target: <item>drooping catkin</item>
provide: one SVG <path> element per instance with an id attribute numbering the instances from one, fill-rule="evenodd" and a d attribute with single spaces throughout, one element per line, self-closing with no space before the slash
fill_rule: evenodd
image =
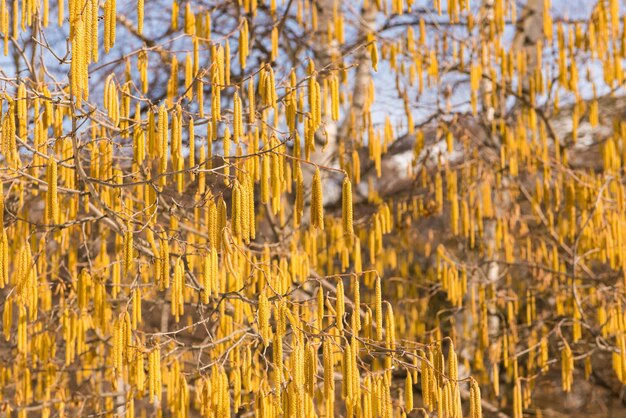
<path id="1" fill-rule="evenodd" d="M 161 269 L 157 272 L 157 276 L 159 288 L 162 291 L 170 287 L 170 276 L 169 278 L 170 270 L 170 251 L 168 239 L 166 231 L 162 231 L 160 235 L 160 264 Z"/>
<path id="2" fill-rule="evenodd" d="M 343 319 L 345 311 L 344 289 L 343 282 L 340 278 L 337 283 L 336 292 L 336 324 L 337 328 L 341 333 L 343 330 Z"/>
<path id="3" fill-rule="evenodd" d="M 137 64 L 139 71 L 140 78 L 141 84 L 141 89 L 142 93 L 146 94 L 148 90 L 148 54 L 146 49 L 142 47 L 142 50 L 138 53 Z"/>
<path id="4" fill-rule="evenodd" d="M 334 390 L 335 386 L 334 381 L 334 364 L 333 357 L 332 346 L 329 339 L 325 338 L 322 344 L 323 348 L 323 366 L 324 388 L 324 395 L 327 399 L 334 396 Z"/>
<path id="5" fill-rule="evenodd" d="M 18 87 L 17 91 L 16 104 L 17 128 L 17 132 L 20 137 L 25 137 L 27 131 L 28 119 L 28 98 L 25 84 L 21 82 Z"/>
<path id="6" fill-rule="evenodd" d="M 245 234 L 244 238 L 246 243 L 248 243 L 256 238 L 256 213 L 254 183 L 254 179 L 250 176 L 246 176 L 246 183 L 247 187 L 244 188 L 247 195 L 245 200 L 247 201 L 247 216 L 244 223 L 245 229 Z"/>
<path id="7" fill-rule="evenodd" d="M 155 403 L 160 399 L 162 391 L 161 364 L 161 360 L 160 349 L 157 345 L 149 354 L 148 374 L 149 390 L 149 398 L 150 402 Z"/>
<path id="8" fill-rule="evenodd" d="M 210 248 L 207 254 L 204 258 L 202 280 L 203 278 L 202 301 L 204 304 L 208 304 L 210 299 L 211 295 L 218 290 L 215 286 L 217 282 L 218 267 L 217 262 L 218 264 L 217 252 L 214 248 Z"/>
<path id="9" fill-rule="evenodd" d="M 331 102 L 331 115 L 332 119 L 336 121 L 339 120 L 340 114 L 339 115 L 340 107 L 340 101 L 339 82 L 338 77 L 334 76 L 330 78 Z"/>
<path id="10" fill-rule="evenodd" d="M 185 271 L 184 270 L 182 259 L 178 258 L 176 262 L 174 268 L 174 275 L 172 283 L 171 302 L 171 311 L 174 318 L 177 323 L 184 312 L 184 287 L 185 283 L 184 278 Z"/>
<path id="11" fill-rule="evenodd" d="M 257 319 L 258 321 L 259 331 L 264 345 L 267 346 L 271 340 L 270 339 L 270 327 L 269 323 L 270 317 L 270 307 L 268 299 L 265 291 L 261 291 L 259 298 Z"/>
<path id="12" fill-rule="evenodd" d="M 381 280 L 378 276 L 375 283 L 375 297 L 374 302 L 375 308 L 376 334 L 376 338 L 379 342 L 383 340 L 383 316 L 382 301 Z"/>
<path id="13" fill-rule="evenodd" d="M 133 256 L 133 232 L 130 223 L 128 223 L 124 235 L 124 274 L 128 275 L 132 272 Z"/>
<path id="14" fill-rule="evenodd" d="M 454 381 L 458 380 L 458 362 L 457 355 L 454 348 L 454 343 L 450 342 L 448 357 L 448 361 L 447 365 L 448 365 L 447 377 Z"/>
<path id="15" fill-rule="evenodd" d="M 271 55 L 270 60 L 273 62 L 277 60 L 279 53 L 279 44 L 278 46 L 279 36 L 278 27 L 275 26 L 272 30 L 271 35 Z"/>
<path id="16" fill-rule="evenodd" d="M 141 111 L 141 106 L 137 102 L 135 112 L 135 125 L 133 133 L 133 159 L 138 165 L 142 165 L 146 155 L 145 133 L 142 126 Z"/>
<path id="17" fill-rule="evenodd" d="M 47 222 L 51 224 L 59 224 L 59 207 L 57 162 L 54 157 L 50 157 L 47 166 L 47 178 L 48 188 L 46 198 L 46 208 Z"/>
<path id="18" fill-rule="evenodd" d="M 513 392 L 513 418 L 523 418 L 523 399 L 521 381 L 518 377 L 515 381 Z"/>
<path id="19" fill-rule="evenodd" d="M 405 381 L 405 412 L 409 412 L 413 410 L 413 380 L 411 372 L 407 372 L 407 375 Z"/>
<path id="20" fill-rule="evenodd" d="M 117 17 L 116 4 L 116 0 L 106 0 L 104 8 L 105 10 L 104 25 L 105 29 L 104 40 L 104 45 L 105 51 L 107 54 L 113 46 L 115 42 L 116 36 L 116 23 Z"/>
<path id="21" fill-rule="evenodd" d="M 132 297 L 132 329 L 136 331 L 138 324 L 142 323 L 142 312 L 141 305 L 142 301 L 141 296 L 141 288 L 133 289 L 131 297 Z"/>
<path id="22" fill-rule="evenodd" d="M 375 41 L 374 36 L 372 33 L 368 33 L 367 37 L 367 41 L 369 44 L 370 59 L 372 68 L 375 71 L 377 71 L 378 67 L 379 56 L 377 47 L 377 43 Z"/>
<path id="23" fill-rule="evenodd" d="M 232 192 L 231 219 L 231 225 L 234 235 L 238 237 L 242 237 L 242 233 L 243 214 L 243 194 L 241 185 L 239 181 L 235 181 Z"/>
<path id="24" fill-rule="evenodd" d="M 13 298 L 7 297 L 5 300 L 5 304 L 3 310 L 3 334 L 6 341 L 9 341 L 11 337 L 11 332 L 13 321 Z"/>
<path id="25" fill-rule="evenodd" d="M 28 332 L 27 328 L 28 324 L 27 311 L 25 305 L 20 305 L 18 311 L 17 337 L 17 351 L 22 354 L 26 354 L 28 350 Z"/>
<path id="26" fill-rule="evenodd" d="M 243 19 L 239 34 L 239 60 L 241 69 L 245 70 L 247 65 L 247 59 L 249 52 L 249 28 L 247 19 Z"/>
<path id="27" fill-rule="evenodd" d="M 311 225 L 315 228 L 324 229 L 324 216 L 323 203 L 322 188 L 321 177 L 319 169 L 317 167 L 314 173 L 312 182 L 311 211 Z"/>
<path id="28" fill-rule="evenodd" d="M 396 350 L 395 332 L 396 323 L 395 325 L 395 319 L 392 306 L 390 302 L 385 302 L 387 306 L 386 330 L 386 334 L 387 346 L 390 350 Z"/>
<path id="29" fill-rule="evenodd" d="M 233 140 L 235 144 L 238 144 L 243 134 L 243 114 L 241 98 L 236 91 L 233 100 L 233 107 L 234 105 L 233 114 Z"/>
<path id="30" fill-rule="evenodd" d="M 229 160 L 231 144 L 231 132 L 228 126 L 224 129 L 223 146 L 223 154 L 225 162 L 224 165 L 224 183 L 229 186 L 230 183 L 230 165 Z"/>
<path id="31" fill-rule="evenodd" d="M 248 123 L 252 124 L 255 123 L 256 117 L 255 96 L 254 81 L 254 77 L 251 77 L 248 83 Z"/>
<path id="32" fill-rule="evenodd" d="M 6 230 L 4 227 L 3 217 L 4 216 L 0 215 L 0 289 L 9 283 L 9 254 L 10 246 L 7 235 Z M 2 191 L 1 192 L 2 186 L 0 186 L 0 214 L 1 212 L 3 215 L 4 209 Z"/>
<path id="33" fill-rule="evenodd" d="M 573 381 L 574 361 L 573 354 L 569 345 L 565 340 L 564 342 L 564 346 L 561 352 L 561 364 L 562 384 L 562 388 L 564 392 L 570 392 L 572 385 Z"/>
<path id="34" fill-rule="evenodd" d="M 324 296 L 323 287 L 320 285 L 318 289 L 317 296 L 317 306 L 316 304 L 317 309 L 316 314 L 317 312 L 316 323 L 318 331 L 323 329 L 324 309 Z"/>
<path id="35" fill-rule="evenodd" d="M 232 84 L 231 83 L 231 62 L 230 43 L 228 39 L 227 39 L 225 43 L 224 52 L 224 83 L 222 84 L 228 85 Z"/>
<path id="36" fill-rule="evenodd" d="M 470 378 L 470 418 L 482 418 L 482 404 L 480 388 L 477 381 L 473 378 Z"/>
<path id="37" fill-rule="evenodd" d="M 342 189 L 342 222 L 344 235 L 350 235 L 350 236 L 354 233 L 353 224 L 353 215 L 352 192 L 352 188 L 351 181 L 347 175 L 344 179 Z"/>
<path id="38" fill-rule="evenodd" d="M 124 335 L 124 323 L 119 318 L 114 321 L 112 344 L 113 354 L 113 364 L 117 375 L 121 375 L 121 370 L 123 366 Z"/>
<path id="39" fill-rule="evenodd" d="M 353 310 L 352 314 L 354 322 L 354 327 L 353 331 L 357 332 L 361 330 L 361 313 L 360 308 L 361 302 L 359 276 L 355 274 L 352 276 L 353 298 Z"/>
<path id="40" fill-rule="evenodd" d="M 140 34 L 144 33 L 143 32 L 144 18 L 144 0 L 137 0 L 137 32 Z"/>

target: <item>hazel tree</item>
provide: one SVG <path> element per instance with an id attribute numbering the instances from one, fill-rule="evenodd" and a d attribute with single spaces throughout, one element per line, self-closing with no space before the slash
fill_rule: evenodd
<path id="1" fill-rule="evenodd" d="M 597 391 L 616 414 L 626 412 L 621 395 L 626 378 L 626 209 L 623 165 L 626 161 L 625 83 L 626 19 L 619 0 L 586 0 L 570 4 L 555 0 L 284 0 L 190 1 L 0 0 L 0 181 L 0 305 L 3 333 L 0 348 L 0 411 L 9 416 L 338 417 L 513 417 L 571 408 L 554 400 Z M 578 412 L 587 414 L 594 405 L 582 405 Z"/>

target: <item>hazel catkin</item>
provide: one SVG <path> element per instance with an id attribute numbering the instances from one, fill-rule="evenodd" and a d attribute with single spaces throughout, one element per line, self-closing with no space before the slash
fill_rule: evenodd
<path id="1" fill-rule="evenodd" d="M 317 167 L 313 176 L 312 186 L 311 207 L 311 224 L 314 228 L 323 229 L 324 227 L 324 212 L 323 205 L 322 188 L 320 171 Z"/>

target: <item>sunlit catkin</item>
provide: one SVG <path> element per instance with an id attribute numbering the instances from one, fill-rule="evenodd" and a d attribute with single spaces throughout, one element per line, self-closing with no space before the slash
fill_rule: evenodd
<path id="1" fill-rule="evenodd" d="M 380 277 L 377 277 L 375 284 L 375 300 L 374 298 L 375 314 L 376 338 L 379 342 L 383 340 L 383 318 L 382 299 L 381 282 Z"/>
<path id="2" fill-rule="evenodd" d="M 175 264 L 174 269 L 174 276 L 172 281 L 171 302 L 171 311 L 174 318 L 177 323 L 184 312 L 184 288 L 185 284 L 184 275 L 185 274 L 182 260 L 178 259 Z"/>
<path id="3" fill-rule="evenodd" d="M 343 331 L 343 319 L 345 311 L 344 288 L 342 279 L 340 279 L 337 284 L 336 297 L 336 324 L 337 328 L 340 332 Z"/>
<path id="4" fill-rule="evenodd" d="M 482 404 L 480 388 L 476 380 L 472 378 L 470 380 L 470 418 L 482 418 Z"/>
<path id="5" fill-rule="evenodd" d="M 106 0 L 104 8 L 105 9 L 104 22 L 105 31 L 104 36 L 104 45 L 105 51 L 107 54 L 113 46 L 115 42 L 116 36 L 116 23 L 117 17 L 116 4 L 116 0 Z"/>
<path id="6" fill-rule="evenodd" d="M 59 207 L 57 163 L 53 157 L 50 156 L 47 167 L 47 178 L 48 188 L 46 196 L 46 208 L 47 222 L 51 224 L 59 224 Z"/>
<path id="7" fill-rule="evenodd" d="M 572 385 L 573 381 L 574 361 L 573 354 L 570 347 L 568 343 L 564 341 L 564 346 L 561 351 L 561 364 L 562 384 L 562 388 L 564 392 L 570 392 Z"/>
<path id="8" fill-rule="evenodd" d="M 133 258 L 133 232 L 129 222 L 127 226 L 126 232 L 124 234 L 124 274 L 129 275 L 132 270 Z"/>
<path id="9" fill-rule="evenodd" d="M 259 333 L 262 339 L 264 345 L 268 345 L 270 341 L 270 327 L 269 323 L 270 315 L 270 306 L 265 291 L 262 291 L 259 297 L 258 308 L 258 312 L 257 317 L 259 329 Z"/>
<path id="10" fill-rule="evenodd" d="M 407 372 L 407 375 L 405 381 L 405 412 L 409 412 L 413 410 L 413 380 L 411 372 Z"/>
<path id="11" fill-rule="evenodd" d="M 144 18 L 144 0 L 137 0 L 137 32 L 140 34 L 144 33 L 143 32 Z"/>
<path id="12" fill-rule="evenodd" d="M 149 388 L 149 398 L 150 402 L 155 403 L 160 399 L 162 391 L 161 368 L 160 349 L 157 345 L 149 354 L 148 374 Z"/>
<path id="13" fill-rule="evenodd" d="M 238 93 L 236 92 L 233 99 L 233 104 L 234 108 L 233 113 L 233 140 L 235 144 L 238 144 L 240 139 L 243 134 L 243 125 L 242 104 L 241 99 Z"/>
<path id="14" fill-rule="evenodd" d="M 315 228 L 324 229 L 324 212 L 323 208 L 322 185 L 320 172 L 317 167 L 313 176 L 312 184 L 311 207 L 311 225 Z"/>
<path id="15" fill-rule="evenodd" d="M 210 248 L 207 254 L 204 258 L 203 265 L 202 282 L 203 286 L 202 293 L 202 302 L 205 304 L 209 303 L 210 298 L 213 292 L 218 291 L 213 287 L 217 281 L 217 252 L 214 248 Z"/>
<path id="16" fill-rule="evenodd" d="M 353 224 L 353 215 L 352 192 L 352 188 L 351 181 L 347 175 L 344 179 L 342 189 L 342 222 L 344 235 L 351 235 L 354 233 Z"/>

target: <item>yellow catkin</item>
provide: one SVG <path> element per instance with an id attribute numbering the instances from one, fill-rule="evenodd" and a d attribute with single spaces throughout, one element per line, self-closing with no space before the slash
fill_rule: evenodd
<path id="1" fill-rule="evenodd" d="M 320 172 L 317 167 L 313 176 L 312 184 L 311 207 L 311 225 L 315 228 L 324 229 L 324 215 L 323 204 L 322 185 Z"/>
<path id="2" fill-rule="evenodd" d="M 16 100 L 17 104 L 16 111 L 17 114 L 18 130 L 17 132 L 20 137 L 24 138 L 27 132 L 28 118 L 28 97 L 25 84 L 21 82 L 18 87 Z"/>
<path id="3" fill-rule="evenodd" d="M 195 28 L 196 30 L 195 21 L 195 16 L 191 8 L 191 5 L 188 1 L 185 5 L 184 24 L 184 30 L 185 34 L 190 35 L 195 35 Z"/>
<path id="4" fill-rule="evenodd" d="M 46 202 L 46 206 L 47 222 L 51 224 L 59 224 L 59 208 L 58 185 L 58 172 L 56 160 L 52 156 L 49 160 L 47 168 L 47 176 L 48 188 Z"/>
<path id="5" fill-rule="evenodd" d="M 230 42 L 227 40 L 225 44 L 224 51 L 224 85 L 230 85 L 231 83 L 231 59 L 230 46 Z"/>
<path id="6" fill-rule="evenodd" d="M 323 329 L 324 309 L 324 294 L 323 287 L 319 286 L 317 294 L 317 319 L 316 317 L 317 325 L 317 329 L 319 330 Z"/>
<path id="7" fill-rule="evenodd" d="M 233 100 L 233 104 L 234 108 L 233 113 L 233 140 L 235 144 L 238 144 L 240 139 L 243 134 L 243 127 L 242 104 L 241 99 L 236 91 Z"/>
<path id="8" fill-rule="evenodd" d="M 27 315 L 26 306 L 20 305 L 18 312 L 17 337 L 17 351 L 22 354 L 27 353 L 28 349 L 28 344 Z"/>
<path id="9" fill-rule="evenodd" d="M 115 42 L 116 36 L 116 23 L 117 17 L 116 4 L 116 0 L 106 0 L 104 8 L 105 8 L 105 14 L 104 27 L 105 25 L 104 44 L 105 51 L 107 54 L 113 46 Z"/>
<path id="10" fill-rule="evenodd" d="M 141 305 L 142 301 L 141 294 L 141 289 L 137 288 L 132 291 L 132 329 L 136 331 L 138 324 L 142 323 L 142 312 Z"/>
<path id="11" fill-rule="evenodd" d="M 246 69 L 247 63 L 247 59 L 249 52 L 249 28 L 247 19 L 243 19 L 239 34 L 239 60 L 241 69 Z"/>
<path id="12" fill-rule="evenodd" d="M 574 361 L 573 354 L 569 345 L 567 342 L 564 342 L 564 346 L 561 352 L 561 361 L 562 383 L 562 388 L 564 392 L 568 392 L 572 390 L 571 389 L 573 381 Z"/>
<path id="13" fill-rule="evenodd" d="M 174 268 L 174 276 L 172 281 L 171 304 L 171 312 L 174 317 L 176 322 L 178 322 L 184 311 L 184 288 L 185 284 L 184 275 L 184 269 L 182 259 L 179 258 L 176 262 Z"/>
<path id="14" fill-rule="evenodd" d="M 265 291 L 262 291 L 259 297 L 258 309 L 257 318 L 258 322 L 259 330 L 263 343 L 267 346 L 270 341 L 270 335 L 269 331 L 270 327 L 269 323 L 270 317 L 270 307 L 268 299 Z"/>
<path id="15" fill-rule="evenodd" d="M 521 380 L 516 378 L 515 385 L 513 391 L 513 418 L 523 418 L 523 410 L 522 393 Z"/>
<path id="16" fill-rule="evenodd" d="M 360 291 L 359 276 L 355 274 L 352 276 L 353 298 L 353 304 L 354 304 L 352 316 L 353 321 L 353 331 L 357 332 L 361 330 L 361 316 L 360 305 L 361 307 L 360 299 L 361 301 Z"/>
<path id="17" fill-rule="evenodd" d="M 471 378 L 470 381 L 470 418 L 482 418 L 482 403 L 480 389 L 478 383 L 475 379 Z"/>
<path id="18" fill-rule="evenodd" d="M 278 27 L 275 26 L 272 30 L 271 35 L 271 61 L 276 61 L 278 57 L 279 53 L 279 44 L 278 46 L 279 38 Z"/>
<path id="19" fill-rule="evenodd" d="M 217 266 L 215 265 L 217 261 L 217 254 L 214 249 L 210 249 L 207 254 L 204 258 L 203 264 L 202 281 L 203 286 L 202 293 L 202 301 L 204 304 L 208 304 L 212 293 L 217 289 L 213 289 L 213 284 L 216 280 L 215 275 L 217 270 Z"/>
<path id="20" fill-rule="evenodd" d="M 5 285 L 9 284 L 9 252 L 10 246 L 7 235 L 6 230 L 4 226 L 3 216 L 4 208 L 2 192 L 0 187 L 0 255 L 0 289 L 5 287 Z"/>
<path id="21" fill-rule="evenodd" d="M 124 272 L 126 275 L 130 274 L 132 270 L 133 256 L 133 232 L 129 222 L 127 226 L 126 232 L 124 234 Z"/>
<path id="22" fill-rule="evenodd" d="M 161 387 L 162 383 L 161 377 L 160 352 L 160 347 L 155 347 L 149 354 L 148 374 L 149 388 L 149 398 L 151 402 L 155 403 L 161 397 L 162 389 Z"/>
<path id="23" fill-rule="evenodd" d="M 119 318 L 114 322 L 113 331 L 112 346 L 113 352 L 113 364 L 117 375 L 120 375 L 123 365 L 124 336 L 124 323 Z"/>
<path id="24" fill-rule="evenodd" d="M 377 72 L 378 66 L 379 57 L 378 54 L 377 43 L 376 43 L 373 35 L 374 34 L 368 33 L 367 38 L 367 40 L 369 44 L 369 49 L 371 65 L 373 70 Z"/>
<path id="25" fill-rule="evenodd" d="M 431 359 L 432 355 L 430 350 L 426 350 L 428 351 L 428 356 L 425 352 L 420 352 L 421 358 L 421 386 L 422 398 L 425 406 L 429 408 L 432 412 L 432 405 L 431 392 L 433 384 L 431 373 L 432 371 L 430 364 L 432 364 Z"/>
<path id="26" fill-rule="evenodd" d="M 389 302 L 386 302 L 387 307 L 386 332 L 387 345 L 390 350 L 396 350 L 395 331 L 396 326 L 395 319 L 392 306 Z"/>
<path id="27" fill-rule="evenodd" d="M 9 341 L 11 337 L 11 329 L 13 322 L 13 299 L 8 297 L 5 301 L 3 312 L 3 334 L 6 341 Z"/>
<path id="28" fill-rule="evenodd" d="M 406 412 L 409 412 L 413 410 L 413 381 L 412 374 L 408 371 L 407 374 L 405 381 L 405 408 Z"/>
<path id="29" fill-rule="evenodd" d="M 337 284 L 336 295 L 336 325 L 339 331 L 343 331 L 343 319 L 345 311 L 344 289 L 343 282 L 340 278 Z"/>
<path id="30" fill-rule="evenodd" d="M 223 143 L 223 153 L 225 161 L 224 168 L 224 181 L 226 185 L 230 185 L 230 166 L 228 157 L 230 156 L 231 140 L 231 132 L 229 128 L 230 127 L 226 127 L 224 132 Z"/>
<path id="31" fill-rule="evenodd" d="M 255 123 L 256 118 L 255 97 L 254 79 L 255 78 L 251 77 L 248 83 L 248 123 L 252 124 Z"/>
<path id="32" fill-rule="evenodd" d="M 171 29 L 175 31 L 178 30 L 179 7 L 179 2 L 176 0 L 172 2 L 171 19 Z"/>
<path id="33" fill-rule="evenodd" d="M 353 214 L 352 191 L 352 187 L 351 182 L 348 176 L 346 176 L 343 181 L 342 194 L 342 222 L 344 235 L 351 235 L 354 233 L 353 224 Z"/>
<path id="34" fill-rule="evenodd" d="M 144 0 L 137 0 L 137 30 L 139 34 L 143 34 L 144 16 Z"/>
<path id="35" fill-rule="evenodd" d="M 189 101 L 193 101 L 194 89 L 194 80 L 195 82 L 194 73 L 192 59 L 190 54 L 187 54 L 185 58 L 185 80 L 184 84 L 185 88 L 185 96 Z"/>
<path id="36" fill-rule="evenodd" d="M 339 82 L 338 78 L 335 76 L 330 79 L 331 99 L 331 111 L 332 119 L 336 121 L 339 120 L 340 101 Z"/>
<path id="37" fill-rule="evenodd" d="M 458 362 L 457 355 L 454 348 L 454 344 L 455 343 L 451 342 L 449 347 L 448 360 L 448 367 L 447 376 L 452 380 L 458 380 Z"/>
<path id="38" fill-rule="evenodd" d="M 383 318 L 382 299 L 381 282 L 380 277 L 377 277 L 375 284 L 375 297 L 374 301 L 375 309 L 376 333 L 376 339 L 381 342 L 383 338 Z"/>
<path id="39" fill-rule="evenodd" d="M 148 55 L 146 49 L 142 49 L 138 55 L 137 63 L 139 71 L 141 84 L 141 89 L 144 94 L 146 94 L 148 90 Z"/>
<path id="40" fill-rule="evenodd" d="M 323 366 L 324 388 L 324 393 L 326 398 L 334 397 L 334 368 L 332 347 L 330 343 L 329 339 L 324 339 L 323 346 Z"/>

